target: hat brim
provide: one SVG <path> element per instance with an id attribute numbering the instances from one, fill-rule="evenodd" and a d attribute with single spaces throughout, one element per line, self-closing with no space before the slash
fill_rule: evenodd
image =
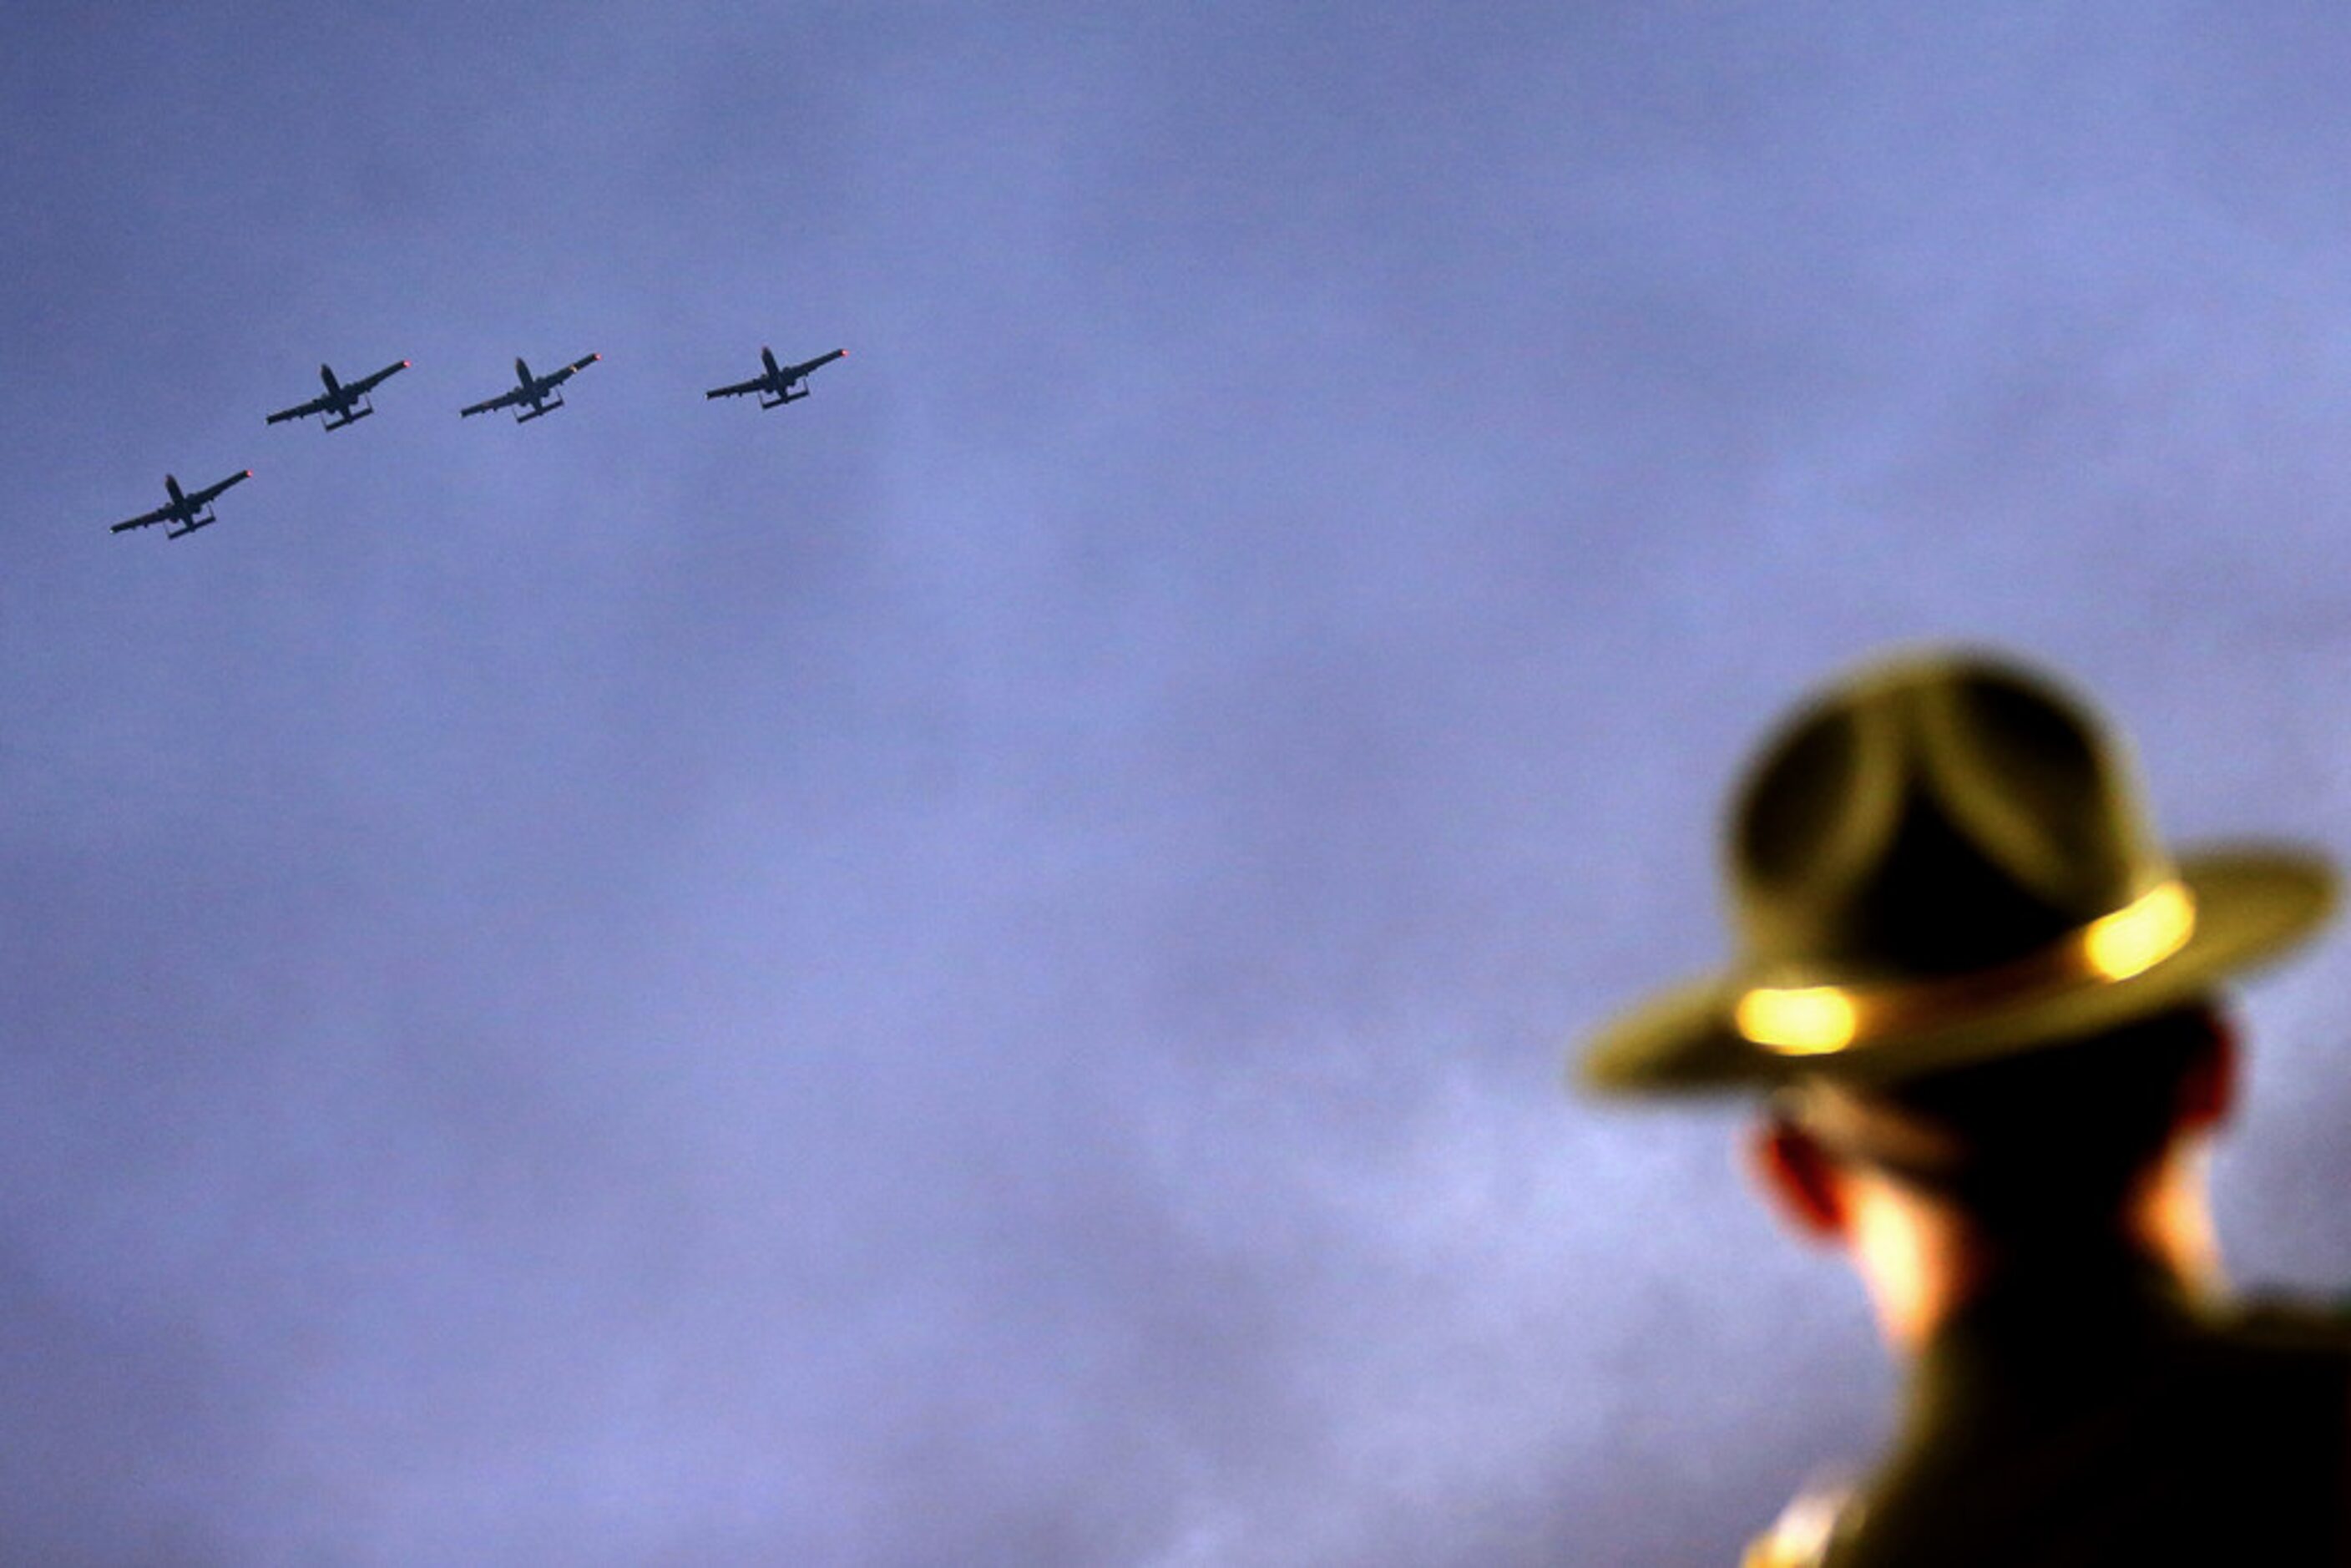
<path id="1" fill-rule="evenodd" d="M 1824 1074 L 1857 1082 L 1885 1082 L 1992 1059 L 2092 1034 L 2185 1002 L 2211 989 L 2223 977 L 2276 957 L 2322 925 L 2334 906 L 2335 878 L 2325 859 L 2304 851 L 2231 847 L 2181 858 L 2177 875 L 2194 898 L 2196 924 L 2189 940 L 2173 955 L 2126 980 L 2084 980 L 2005 1006 L 1977 1010 L 1936 1027 L 1870 1040 L 1829 1055 L 1784 1055 L 1750 1040 L 1732 1024 L 1732 1009 L 1754 982 L 1737 973 L 1675 988 L 1604 1027 L 1584 1053 L 1577 1075 L 1585 1090 L 1605 1093 L 1703 1094 L 1770 1088 L 1802 1077 Z"/>

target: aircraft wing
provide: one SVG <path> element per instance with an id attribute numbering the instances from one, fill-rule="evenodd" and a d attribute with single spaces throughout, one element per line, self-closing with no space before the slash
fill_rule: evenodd
<path id="1" fill-rule="evenodd" d="M 514 405 L 526 401 L 528 394 L 525 389 L 517 387 L 490 399 L 461 409 L 461 416 L 468 416 Z"/>
<path id="2" fill-rule="evenodd" d="M 345 383 L 346 393 L 356 394 L 365 393 L 388 378 L 409 367 L 410 361 L 403 360 L 352 382 Z"/>
<path id="3" fill-rule="evenodd" d="M 592 353 L 580 360 L 549 373 L 545 379 L 549 386 L 559 385 L 579 371 L 598 361 L 601 354 Z"/>
<path id="4" fill-rule="evenodd" d="M 784 372 L 784 378 L 788 382 L 800 380 L 817 369 L 845 356 L 846 350 L 837 350 L 806 362 L 788 368 Z"/>
<path id="5" fill-rule="evenodd" d="M 165 520 L 172 515 L 172 510 L 169 506 L 110 525 L 110 531 L 120 532 L 152 525 Z"/>
<path id="6" fill-rule="evenodd" d="M 302 418 L 326 412 L 330 406 L 329 399 L 322 395 L 304 403 L 268 414 L 264 423 L 272 424 Z"/>
<path id="7" fill-rule="evenodd" d="M 742 382 L 705 392 L 706 400 L 747 394 L 765 390 L 768 384 L 765 377 L 761 377 Z"/>
<path id="8" fill-rule="evenodd" d="M 252 470 L 246 470 L 231 476 L 214 485 L 187 496 L 186 502 L 191 508 L 197 508 L 211 502 L 227 489 L 251 476 Z"/>

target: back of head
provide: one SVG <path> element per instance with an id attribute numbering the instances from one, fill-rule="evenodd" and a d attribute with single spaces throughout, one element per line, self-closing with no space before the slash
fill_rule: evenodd
<path id="1" fill-rule="evenodd" d="M 2217 1068 L 2226 1027 L 2210 1004 L 2200 1002 L 2157 1013 L 2070 1042 L 1842 1093 L 1854 1113 L 1841 1122 L 1799 1107 L 1797 1119 L 1816 1129 L 1824 1142 L 1959 1208 L 1989 1241 L 2015 1249 L 2115 1232 L 2140 1179 L 2155 1167 L 2184 1124 L 2191 1077 Z M 1888 1128 L 1914 1130 L 1927 1136 L 1907 1141 L 1886 1135 Z"/>

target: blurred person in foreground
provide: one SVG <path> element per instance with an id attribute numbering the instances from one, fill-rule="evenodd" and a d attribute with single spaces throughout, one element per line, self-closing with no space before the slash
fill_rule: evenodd
<path id="1" fill-rule="evenodd" d="M 1892 1451 L 1859 1489 L 1800 1499 L 1746 1553 L 1747 1565 L 2351 1563 L 2351 1320 L 2308 1310 L 2231 1304 L 2224 1293 L 2207 1190 L 2206 1148 L 2231 1109 L 2237 1051 L 2214 988 L 2310 935 L 2330 912 L 2334 876 L 2323 858 L 2294 849 L 2243 846 L 2170 856 L 2150 835 L 2120 752 L 2085 706 L 2042 674 L 1980 653 L 1909 655 L 1865 669 L 1802 708 L 1765 747 L 1735 800 L 1727 853 L 1741 954 L 1728 972 L 1656 999 L 1604 1030 L 1582 1061 L 1587 1088 L 1619 1094 L 1750 1091 L 1762 1100 L 1749 1147 L 1756 1185 L 1792 1229 L 1844 1250 L 1869 1292 L 1885 1340 L 1908 1361 L 1906 1408 Z"/>

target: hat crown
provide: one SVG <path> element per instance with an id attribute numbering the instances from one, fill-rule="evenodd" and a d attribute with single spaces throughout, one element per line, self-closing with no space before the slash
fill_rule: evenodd
<path id="1" fill-rule="evenodd" d="M 2146 822 L 2126 760 L 2084 706 L 2042 677 L 1975 654 L 1912 659 L 1834 693 L 1800 715 L 1763 753 L 1739 797 L 1729 845 L 1735 913 L 1751 975 L 1772 985 L 1852 984 L 1946 977 L 1996 967 L 2029 955 L 2121 908 L 2172 874 Z"/>

